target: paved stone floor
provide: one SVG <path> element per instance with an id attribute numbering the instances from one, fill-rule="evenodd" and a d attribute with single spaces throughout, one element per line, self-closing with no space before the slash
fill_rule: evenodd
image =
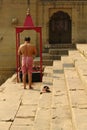
<path id="1" fill-rule="evenodd" d="M 22 83 L 18 83 L 14 81 L 16 75 L 13 75 L 13 77 L 7 80 L 0 88 L 0 130 L 10 130 L 8 129 L 15 130 L 20 130 L 18 129 L 22 130 L 23 129 L 28 130 L 26 129 L 30 130 L 32 127 L 35 117 L 38 106 L 38 104 L 40 96 L 40 88 L 42 83 L 33 83 L 34 89 L 35 90 L 30 90 L 29 91 L 28 86 L 27 84 L 27 89 L 25 90 L 23 89 L 23 85 Z"/>

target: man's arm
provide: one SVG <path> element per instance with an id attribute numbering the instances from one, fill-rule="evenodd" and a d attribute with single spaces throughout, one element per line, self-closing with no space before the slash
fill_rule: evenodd
<path id="1" fill-rule="evenodd" d="M 21 47 L 19 47 L 18 51 L 18 55 L 22 55 L 21 51 Z"/>
<path id="2" fill-rule="evenodd" d="M 34 48 L 34 56 L 38 55 L 37 54 L 37 50 L 35 46 Z"/>

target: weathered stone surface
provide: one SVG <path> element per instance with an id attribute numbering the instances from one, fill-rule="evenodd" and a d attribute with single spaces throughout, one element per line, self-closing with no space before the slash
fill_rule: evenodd
<path id="1" fill-rule="evenodd" d="M 78 54 L 80 53 L 76 51 L 76 57 L 77 61 L 74 61 L 74 58 L 75 54 L 72 53 L 69 57 L 70 58 L 63 57 L 63 61 L 54 61 L 53 67 L 50 66 L 45 68 L 45 74 L 47 74 L 46 80 L 48 80 L 51 76 L 51 79 L 52 85 L 42 83 L 44 82 L 37 83 L 39 82 L 31 84 L 34 88 L 33 90 L 29 90 L 28 85 L 26 90 L 23 89 L 23 84 L 21 83 L 16 83 L 14 75 L 12 78 L 10 78 L 1 86 L 0 91 L 0 130 L 52 130 L 86 130 L 87 128 L 87 95 L 85 89 L 87 84 L 86 83 L 84 78 L 84 81 L 78 72 L 78 70 L 83 75 L 87 73 L 86 70 L 86 66 L 85 66 L 87 61 Z M 40 94 L 41 89 L 44 85 L 48 85 L 50 87 L 51 93 L 44 93 Z M 76 63 L 78 69 L 77 70 L 75 66 L 68 65 L 69 63 L 73 63 L 75 65 Z M 65 65 L 62 63 L 67 63 L 67 64 L 67 66 L 63 66 Z M 66 61 L 71 58 L 72 60 Z"/>
<path id="2" fill-rule="evenodd" d="M 9 130 L 10 127 L 12 122 L 8 121 L 10 122 L 0 121 L 0 130 Z"/>

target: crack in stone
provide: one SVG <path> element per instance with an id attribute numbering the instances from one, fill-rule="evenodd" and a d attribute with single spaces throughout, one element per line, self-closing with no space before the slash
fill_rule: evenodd
<path id="1" fill-rule="evenodd" d="M 71 91 L 76 91 L 76 89 L 68 89 Z"/>
<path id="2" fill-rule="evenodd" d="M 52 116 L 52 119 L 56 119 L 57 117 L 58 116 L 54 116 L 53 118 Z"/>
<path id="3" fill-rule="evenodd" d="M 87 109 L 87 107 L 79 107 L 79 109 Z"/>
<path id="4" fill-rule="evenodd" d="M 26 119 L 27 118 L 34 119 L 36 117 L 34 116 L 24 116 L 26 117 L 22 116 L 18 116 L 15 118 L 21 118 L 22 120 L 22 118 Z"/>
<path id="5" fill-rule="evenodd" d="M 0 120 L 0 121 L 5 122 L 13 122 L 15 120 L 13 119 L 8 119 L 6 120 Z"/>
<path id="6" fill-rule="evenodd" d="M 53 96 L 64 96 L 66 94 L 56 94 Z"/>

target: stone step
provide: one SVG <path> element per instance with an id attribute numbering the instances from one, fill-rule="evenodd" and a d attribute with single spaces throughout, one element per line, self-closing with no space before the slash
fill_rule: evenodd
<path id="1" fill-rule="evenodd" d="M 72 57 L 67 56 L 63 56 L 61 57 L 61 61 L 63 65 L 63 67 L 69 68 L 67 67 L 74 67 L 74 64 L 72 59 L 70 58 Z"/>
<path id="2" fill-rule="evenodd" d="M 56 55 L 68 55 L 68 49 L 49 49 L 49 54 Z"/>
<path id="3" fill-rule="evenodd" d="M 43 62 L 42 62 L 44 66 L 52 66 L 53 64 L 53 60 L 43 60 Z"/>
<path id="4" fill-rule="evenodd" d="M 76 44 L 70 44 L 72 43 L 68 44 L 45 44 L 44 48 L 47 48 L 45 49 L 50 48 L 60 48 L 58 49 L 63 48 L 72 49 L 76 49 Z"/>
<path id="5" fill-rule="evenodd" d="M 28 90 L 28 88 L 25 90 L 24 91 L 22 83 L 19 84 L 14 81 L 15 82 L 13 82 L 9 80 L 7 81 L 9 82 L 5 82 L 7 83 L 2 85 L 4 86 L 0 88 L 4 88 L 0 90 L 3 91 L 0 95 L 0 129 L 3 130 L 9 130 L 10 127 L 10 130 L 44 130 L 50 130 L 50 123 L 51 101 L 52 93 L 45 93 L 42 95 L 40 95 L 41 83 L 35 83 L 33 84 L 34 90 Z M 52 87 L 50 84 L 50 89 L 52 89 Z M 26 86 L 28 87 L 28 85 Z"/>
<path id="6" fill-rule="evenodd" d="M 45 93 L 41 94 L 38 104 L 38 108 L 37 109 L 35 118 L 34 123 L 32 130 L 50 130 L 50 122 L 51 116 L 50 112 L 51 114 L 51 109 L 52 97 L 52 93 L 53 92 L 49 93 Z M 53 82 L 53 66 L 46 66 L 44 69 L 44 71 L 42 81 L 42 85 L 41 90 L 45 85 L 49 86 L 49 87 L 52 92 L 52 87 L 54 86 L 52 86 Z"/>
<path id="7" fill-rule="evenodd" d="M 86 121 L 87 117 L 87 109 L 86 111 L 87 107 L 87 95 L 85 91 L 84 87 L 74 67 L 73 69 L 72 67 L 70 68 L 64 68 L 64 71 L 66 83 L 67 87 L 69 100 L 70 104 L 72 117 L 73 125 L 74 129 L 77 130 L 83 130 L 87 129 L 87 119 Z"/>
<path id="8" fill-rule="evenodd" d="M 51 59 L 52 60 L 46 59 L 42 59 L 42 65 L 45 66 L 52 66 L 53 64 L 53 60 Z M 34 60 L 34 65 L 36 66 L 40 66 L 40 57 L 36 57 Z"/>
<path id="9" fill-rule="evenodd" d="M 67 86 L 67 92 L 70 106 L 71 116 L 72 117 L 70 122 L 73 122 L 70 124 L 66 125 L 67 129 L 68 129 L 67 125 L 68 126 L 73 130 L 83 130 L 83 129 L 85 130 L 87 127 L 86 122 L 87 124 L 86 119 L 87 113 L 86 109 L 87 105 L 87 97 L 86 92 L 85 90 L 82 82 L 81 79 L 80 79 L 77 71 L 73 65 L 73 63 L 71 57 L 63 57 L 61 62 L 60 63 L 56 61 L 53 63 L 54 67 L 52 68 L 56 68 L 55 69 L 52 71 L 57 73 L 56 76 L 53 81 L 53 87 L 54 88 L 54 86 L 57 86 L 57 90 L 59 88 L 61 88 L 59 87 L 64 85 L 58 85 L 61 79 L 63 82 L 63 79 L 60 75 L 60 73 L 58 73 L 55 71 L 54 70 L 57 70 L 57 65 L 59 64 L 63 64 L 64 70 L 65 79 L 64 80 L 67 82 L 65 83 Z M 53 130 L 55 128 L 66 129 L 60 126 L 64 126 L 62 125 L 58 126 L 58 124 L 55 124 L 55 121 L 57 121 L 57 117 L 52 119 L 54 119 L 54 121 L 51 126 Z M 56 108 L 54 111 L 54 113 L 52 113 L 52 116 L 53 114 L 54 116 L 57 111 L 55 113 Z M 61 71 L 62 65 L 59 65 L 58 68 L 59 70 L 59 66 L 61 66 L 60 69 Z M 56 101 L 56 105 L 57 103 L 57 99 L 53 101 Z M 83 121 L 85 123 L 80 123 Z M 62 76 L 64 74 L 62 73 L 61 73 Z M 54 89 L 54 93 L 56 89 Z M 60 91 L 56 91 L 58 92 Z M 56 93 L 55 95 L 57 95 Z M 81 118 L 82 116 L 82 120 Z M 54 73 L 53 74 L 54 76 Z"/>
<path id="10" fill-rule="evenodd" d="M 51 114 L 50 116 L 51 111 L 51 107 L 52 97 L 52 93 L 45 93 L 41 95 L 39 100 L 38 107 L 36 114 L 36 115 L 34 123 L 33 128 L 32 130 L 50 130 L 50 124 Z M 52 89 L 52 88 L 51 84 L 49 87 Z"/>
<path id="11" fill-rule="evenodd" d="M 69 53 L 69 57 L 71 57 L 74 62 L 77 61 L 82 61 L 83 59 L 83 57 L 81 53 L 77 50 L 70 50 Z"/>
<path id="12" fill-rule="evenodd" d="M 52 99 L 51 114 L 51 129 L 49 130 L 74 130 L 73 128 L 71 114 L 69 103 L 68 97 L 67 94 L 66 85 L 64 77 L 64 73 L 61 73 L 61 72 L 63 68 L 62 62 L 58 61 L 54 61 L 53 66 L 53 90 Z M 55 76 L 56 73 L 56 78 Z M 57 70 L 58 68 L 58 72 Z"/>
<path id="13" fill-rule="evenodd" d="M 61 56 L 59 55 L 53 55 L 48 53 L 44 53 L 42 54 L 43 60 L 61 60 Z"/>
<path id="14" fill-rule="evenodd" d="M 53 66 L 46 66 L 44 70 L 42 81 L 43 84 L 46 85 L 52 85 L 53 83 Z"/>
<path id="15" fill-rule="evenodd" d="M 53 78 L 58 78 L 59 74 L 62 74 L 64 73 L 63 66 L 62 62 L 57 60 L 56 59 L 53 63 Z M 62 75 L 60 75 L 60 76 L 61 76 Z"/>
<path id="16" fill-rule="evenodd" d="M 66 129 L 69 130 L 73 130 L 72 121 L 71 115 L 70 108 L 67 95 L 66 87 L 64 79 L 63 80 L 64 74 L 62 78 L 63 79 L 54 79 L 53 84 L 54 88 L 53 89 L 52 106 L 51 113 L 51 130 L 63 130 L 61 129 L 66 130 Z"/>
<path id="17" fill-rule="evenodd" d="M 0 130 L 20 130 L 18 129 L 25 130 L 23 129 L 29 130 L 27 129 L 32 130 L 32 128 L 34 121 L 35 117 L 35 113 L 37 109 L 38 102 L 40 94 L 39 92 L 40 92 L 40 87 L 41 83 L 34 84 L 34 89 L 39 91 L 34 91 L 28 89 L 28 85 L 27 84 L 27 88 L 25 91 L 23 88 L 23 84 L 21 83 L 16 83 L 16 75 L 8 79 L 5 83 L 0 86 L 0 87 L 2 91 L 0 91 Z M 31 98 L 32 97 L 34 98 Z"/>
<path id="18" fill-rule="evenodd" d="M 81 53 L 85 56 L 86 59 L 87 57 L 87 44 L 77 44 L 76 46 L 77 48 L 80 52 Z"/>
<path id="19" fill-rule="evenodd" d="M 43 48 L 42 53 L 48 53 L 49 52 L 49 48 Z"/>
<path id="20" fill-rule="evenodd" d="M 52 76 L 53 74 L 53 66 L 46 66 L 44 69 L 44 75 L 47 75 Z"/>
<path id="21" fill-rule="evenodd" d="M 78 51 L 75 52 L 71 51 L 69 53 L 71 58 L 73 59 L 75 68 L 76 68 L 76 70 L 80 77 L 82 82 L 83 82 L 84 85 L 87 92 L 87 86 L 86 88 L 87 84 L 87 61 L 83 54 L 82 54 Z"/>

